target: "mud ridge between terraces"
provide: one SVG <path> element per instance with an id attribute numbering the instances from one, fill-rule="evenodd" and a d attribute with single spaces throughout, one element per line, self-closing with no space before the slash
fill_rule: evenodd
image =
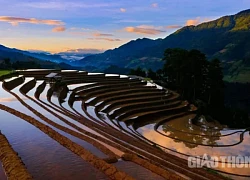
<path id="1" fill-rule="evenodd" d="M 60 144 L 79 156 L 84 160 L 89 163 L 96 168 L 101 171 L 105 174 L 111 179 L 120 180 L 132 180 L 133 178 L 123 172 L 118 170 L 117 168 L 112 165 L 105 162 L 104 160 L 100 159 L 82 147 L 76 143 L 73 142 L 67 138 L 63 136 L 51 128 L 43 124 L 30 116 L 29 116 L 11 108 L 4 105 L 0 104 L 0 109 L 10 113 L 24 120 L 33 125 L 49 136 L 53 139 L 60 143 Z"/>
<path id="2" fill-rule="evenodd" d="M 86 126 L 92 129 L 112 141 L 122 146 L 119 148 L 123 147 L 124 149 L 123 153 L 124 152 L 130 153 L 132 151 L 139 155 L 144 157 L 145 158 L 151 163 L 161 167 L 173 169 L 175 171 L 182 173 L 191 178 L 196 179 L 222 179 L 217 176 L 209 173 L 204 170 L 192 169 L 187 168 L 187 161 L 170 154 L 165 153 L 161 150 L 157 149 L 146 143 L 133 138 L 126 135 L 109 127 L 105 127 L 101 126 L 98 122 L 98 120 L 95 122 L 72 115 L 71 113 L 65 112 L 68 116 Z M 132 161 L 134 161 L 134 158 L 130 159 Z M 146 168 L 150 168 L 148 165 Z M 45 126 L 45 125 L 41 123 L 41 124 Z"/>
<path id="3" fill-rule="evenodd" d="M 133 151 L 137 154 L 141 155 L 145 157 L 152 162 L 154 161 L 157 164 L 163 165 L 163 166 L 174 170 L 178 172 L 186 175 L 194 179 L 224 179 L 224 177 L 218 176 L 205 171 L 204 169 L 191 169 L 187 167 L 187 161 L 176 156 L 166 153 L 165 153 L 161 150 L 155 148 L 144 142 L 138 141 L 138 139 L 134 139 L 135 137 L 134 138 L 126 135 L 120 132 L 116 132 L 114 137 L 111 136 L 113 129 L 109 127 L 106 127 L 110 130 L 105 129 L 104 131 L 105 127 L 100 126 L 97 128 L 94 126 L 97 125 L 98 127 L 98 124 L 92 124 L 92 128 L 95 128 L 96 131 L 101 134 L 105 136 L 109 136 L 109 139 L 115 142 L 119 143 L 124 147 L 130 146 L 129 147 L 129 149 Z M 133 146 L 131 146 L 122 142 L 121 140 L 127 142 Z M 94 118 L 91 119 L 96 120 L 97 123 L 99 121 Z M 118 140 L 113 137 L 119 138 L 119 140 Z M 84 112 L 88 114 L 86 111 Z M 102 131 L 104 132 L 100 132 L 100 130 Z M 146 151 L 141 151 L 144 150 Z"/>
<path id="4" fill-rule="evenodd" d="M 140 141 L 135 137 L 128 136 L 110 127 L 105 127 L 100 125 L 98 120 L 89 116 L 88 112 L 84 111 L 89 117 L 90 118 L 95 121 L 95 122 L 84 119 L 80 117 L 80 118 L 69 113 L 66 114 L 73 119 L 77 120 L 80 123 L 94 130 L 105 137 L 108 137 L 111 141 L 115 142 L 123 147 L 125 147 L 135 152 L 135 153 L 143 156 L 152 163 L 156 163 L 158 165 L 164 166 L 164 167 L 172 169 L 178 172 L 186 175 L 194 179 L 223 179 L 222 177 L 209 173 L 202 169 L 191 169 L 187 167 L 187 161 L 176 156 L 169 154 L 164 153 L 163 151 L 155 148 L 144 142 Z M 128 151 L 124 151 L 122 152 L 126 152 L 130 153 Z"/>
<path id="5" fill-rule="evenodd" d="M 156 166 L 145 160 L 143 161 L 148 163 L 146 163 L 147 165 L 151 164 L 150 166 L 146 166 L 144 167 L 152 171 L 152 167 L 151 169 L 148 168 L 153 166 L 154 167 L 153 172 L 154 172 L 159 175 L 165 178 L 167 177 L 162 175 L 167 174 L 174 174 L 170 177 L 173 179 L 173 177 L 179 177 L 175 179 L 178 179 L 182 178 L 178 176 L 174 173 L 166 170 Z M 44 119 L 41 114 L 37 112 L 33 109 L 30 107 L 24 102 L 16 95 L 14 93 L 10 92 L 13 95 L 25 106 L 33 112 L 43 119 Z M 132 152 L 123 147 L 110 141 L 106 141 L 107 143 L 108 144 L 124 152 L 130 153 Z M 63 118 L 57 115 L 57 117 L 63 121 L 64 122 L 70 125 L 74 127 L 75 129 L 80 130 L 80 128 L 78 128 L 74 125 L 71 123 L 69 124 L 69 122 Z M 104 160 L 109 160 L 109 162 L 115 162 L 115 161 L 109 158 Z M 144 160 L 133 154 L 133 157 L 138 157 L 135 159 L 139 159 Z M 20 91 L 23 93 L 28 92 L 26 91 Z M 29 98 L 31 98 L 26 95 L 25 96 Z M 43 108 L 47 108 L 45 107 L 43 106 Z M 69 115 L 68 113 L 65 114 Z M 39 103 L 38 103 L 38 104 L 42 105 Z M 48 122 L 48 120 L 45 121 Z M 32 100 L 34 101 L 33 98 Z M 161 173 L 164 172 L 166 173 Z M 53 126 L 55 126 L 54 124 Z M 99 137 L 98 139 L 100 139 Z M 139 165 L 141 165 L 140 163 Z"/>
<path id="6" fill-rule="evenodd" d="M 81 134 L 77 132 L 65 127 L 58 124 L 50 120 L 32 108 L 28 105 L 19 97 L 13 93 L 13 95 L 12 92 L 8 92 L 10 93 L 17 98 L 22 104 L 39 117 L 49 124 L 63 131 L 87 142 L 91 144 L 104 153 L 110 157 L 106 159 L 109 162 L 117 162 L 117 156 L 110 150 L 105 146 L 97 141 L 83 134 Z M 27 91 L 23 91 L 21 87 L 20 91 L 23 95 L 32 101 L 40 106 L 51 114 L 53 115 L 62 121 L 80 132 L 85 133 L 85 131 L 81 131 L 83 130 L 72 123 L 68 121 L 64 118 L 60 116 L 59 115 L 43 105 L 32 98 L 30 96 L 26 95 Z M 26 85 L 29 83 L 32 83 L 33 80 L 29 82 Z"/>
<path id="7" fill-rule="evenodd" d="M 0 159 L 3 165 L 4 170 L 8 179 L 9 180 L 29 180 L 33 179 L 32 177 L 27 170 L 27 169 L 21 159 L 18 155 L 13 149 L 9 143 L 6 137 L 0 132 Z"/>

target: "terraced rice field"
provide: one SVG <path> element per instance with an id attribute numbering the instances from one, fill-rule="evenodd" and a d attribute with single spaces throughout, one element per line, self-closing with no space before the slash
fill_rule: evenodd
<path id="1" fill-rule="evenodd" d="M 98 74 L 89 73 L 82 71 L 29 70 L 19 72 L 19 76 L 0 82 L 0 120 L 0 145 L 0 179 L 116 179 L 202 179 L 226 179 L 225 177 L 204 169 L 196 169 L 188 168 L 187 157 L 206 154 L 213 155 L 249 155 L 250 138 L 248 130 L 231 130 L 217 123 L 209 123 L 202 119 L 194 124 L 192 120 L 196 115 L 196 108 L 185 101 L 181 100 L 179 94 L 144 81 L 139 78 L 131 78 L 127 76 Z M 215 170 L 225 172 L 221 174 L 237 179 L 243 179 L 250 175 L 249 168 L 224 168 L 220 167 Z M 59 73 L 63 78 L 60 83 L 48 82 L 45 77 L 52 72 Z"/>

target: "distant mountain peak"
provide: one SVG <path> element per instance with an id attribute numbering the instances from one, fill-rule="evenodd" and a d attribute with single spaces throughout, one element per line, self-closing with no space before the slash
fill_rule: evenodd
<path id="1" fill-rule="evenodd" d="M 239 12 L 234 15 L 227 15 L 212 21 L 202 23 L 196 26 L 186 26 L 180 29 L 163 39 L 158 39 L 154 40 L 146 38 L 141 38 L 131 41 L 116 48 L 97 55 L 89 56 L 78 62 L 85 66 L 90 66 L 100 68 L 104 68 L 113 65 L 129 68 L 134 68 L 140 66 L 143 68 L 158 68 L 162 65 L 161 60 L 163 56 L 164 52 L 167 48 L 181 48 L 189 50 L 193 49 L 197 49 L 203 52 L 209 58 L 218 58 L 223 61 L 236 61 L 250 56 L 250 9 Z"/>
<path id="2" fill-rule="evenodd" d="M 248 10 L 244 10 L 236 14 L 237 15 L 250 14 L 250 9 L 246 9 Z"/>
<path id="3" fill-rule="evenodd" d="M 178 34 L 182 32 L 189 31 L 198 31 L 216 29 L 227 29 L 228 33 L 230 31 L 241 31 L 250 30 L 250 9 L 248 9 L 240 12 L 234 15 L 230 15 L 224 16 L 218 19 L 211 21 L 202 23 L 196 26 L 186 26 L 176 31 L 174 34 Z"/>

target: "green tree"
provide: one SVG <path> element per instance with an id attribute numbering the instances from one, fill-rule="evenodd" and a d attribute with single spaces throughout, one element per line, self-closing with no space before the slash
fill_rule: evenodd
<path id="1" fill-rule="evenodd" d="M 167 76 L 167 80 L 170 86 L 173 86 L 178 88 L 181 84 L 181 81 L 183 70 L 184 61 L 187 59 L 188 55 L 188 51 L 181 49 L 175 48 L 177 49 L 166 49 L 165 53 L 164 51 L 164 56 L 163 60 L 165 61 L 164 68 L 163 66 L 164 75 Z"/>
<path id="2" fill-rule="evenodd" d="M 165 76 L 165 80 L 170 87 L 175 89 L 181 93 L 184 98 L 191 101 L 195 101 L 196 99 L 200 99 L 212 105 L 217 104 L 223 104 L 223 76 L 222 69 L 220 65 L 220 61 L 217 59 L 212 60 L 211 62 L 207 61 L 205 54 L 197 50 L 189 50 L 191 51 L 180 49 L 167 49 L 164 54 L 164 59 L 165 63 L 161 73 L 162 76 Z"/>
<path id="3" fill-rule="evenodd" d="M 156 72 L 152 71 L 152 69 L 148 69 L 147 76 L 147 77 L 152 79 L 153 80 L 158 80 L 158 77 Z"/>
<path id="4" fill-rule="evenodd" d="M 204 85 L 207 73 L 207 63 L 206 58 L 204 54 L 197 50 L 193 50 L 189 51 L 181 49 L 167 49 L 164 54 L 164 58 L 165 64 L 163 68 L 164 75 L 167 82 L 172 88 L 176 89 L 181 92 L 184 97 L 189 100 L 193 100 L 200 96 L 204 91 Z"/>
<path id="5" fill-rule="evenodd" d="M 184 76 L 189 79 L 186 79 L 183 83 L 186 85 L 184 86 L 189 86 L 190 98 L 192 98 L 192 100 L 194 100 L 198 97 L 202 97 L 204 95 L 205 91 L 207 74 L 208 62 L 207 62 L 205 54 L 204 54 L 197 50 L 192 50 L 188 52 L 188 58 L 186 62 L 185 61 L 184 72 Z"/>
<path id="6" fill-rule="evenodd" d="M 11 62 L 9 58 L 5 58 L 4 61 L 5 68 L 11 68 Z"/>
<path id="7" fill-rule="evenodd" d="M 214 59 L 209 63 L 208 70 L 208 78 L 207 82 L 208 100 L 208 104 L 211 104 L 215 106 L 223 106 L 224 102 L 224 89 L 223 74 L 221 64 L 219 60 L 218 59 Z"/>
<path id="8" fill-rule="evenodd" d="M 143 68 L 139 67 L 136 69 L 131 69 L 129 74 L 131 75 L 135 75 L 143 77 L 146 77 L 146 72 L 141 69 Z"/>

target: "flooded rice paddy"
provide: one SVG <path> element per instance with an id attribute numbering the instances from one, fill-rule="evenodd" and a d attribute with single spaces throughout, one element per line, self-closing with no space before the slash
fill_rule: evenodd
<path id="1" fill-rule="evenodd" d="M 154 84 L 133 77 L 114 75 L 107 75 L 99 73 L 89 73 L 82 71 L 54 71 L 63 77 L 60 83 L 45 78 L 52 70 L 30 70 L 20 72 L 20 76 L 11 78 L 4 82 L 0 82 L 0 102 L 1 106 L 0 117 L 0 131 L 7 138 L 9 143 L 21 159 L 28 171 L 34 179 L 146 179 L 176 179 L 180 178 L 189 179 L 224 179 L 228 177 L 235 179 L 248 179 L 250 175 L 249 168 L 226 167 L 220 162 L 218 167 L 209 170 L 188 168 L 187 157 L 192 156 L 202 156 L 206 154 L 210 156 L 250 156 L 250 135 L 248 129 L 230 129 L 218 122 L 207 122 L 204 116 L 200 116 L 197 124 L 193 120 L 196 116 L 196 109 L 187 102 L 180 99 L 178 94 Z M 8 175 L 4 173 L 4 168 L 0 165 L 0 179 L 7 179 Z M 33 118 L 32 122 L 26 119 Z M 67 144 L 71 142 L 72 146 Z"/>

